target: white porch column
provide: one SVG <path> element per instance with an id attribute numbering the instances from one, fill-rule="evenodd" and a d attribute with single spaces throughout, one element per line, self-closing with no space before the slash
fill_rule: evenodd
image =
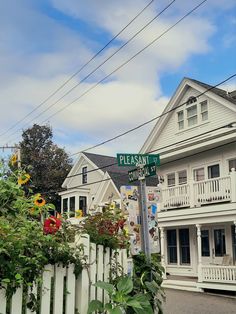
<path id="1" fill-rule="evenodd" d="M 163 279 L 166 279 L 166 272 L 165 257 L 165 231 L 163 227 L 160 227 L 160 238 L 161 242 L 160 240 L 161 248 L 161 264 L 164 269 Z"/>
<path id="2" fill-rule="evenodd" d="M 196 204 L 195 204 L 194 185 L 193 186 L 194 181 L 193 178 L 190 178 L 189 181 L 189 202 L 190 208 L 194 208 Z"/>
<path id="3" fill-rule="evenodd" d="M 202 267 L 201 269 L 202 263 L 202 250 L 201 233 L 201 225 L 197 224 L 196 226 L 197 230 L 197 238 L 198 254 L 198 281 L 201 282 L 202 280 Z"/>
<path id="4" fill-rule="evenodd" d="M 231 182 L 231 191 L 232 189 L 231 196 L 231 200 L 232 202 L 236 202 L 236 173 L 235 168 L 231 168 L 230 174 Z"/>

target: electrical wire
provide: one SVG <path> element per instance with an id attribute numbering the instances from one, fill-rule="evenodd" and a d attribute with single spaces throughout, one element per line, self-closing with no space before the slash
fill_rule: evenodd
<path id="1" fill-rule="evenodd" d="M 69 155 L 71 157 L 83 152 L 86 152 L 92 149 L 96 148 L 112 141 L 119 138 L 136 130 L 142 127 L 147 125 L 161 117 L 164 116 L 170 112 L 171 112 L 187 104 L 187 101 L 183 103 L 155 117 L 139 125 L 113 137 L 100 143 L 94 145 L 88 148 Z M 195 97 L 198 98 L 215 88 L 219 86 L 233 78 L 236 77 L 236 73 L 221 81 L 220 83 L 219 83 L 209 88 L 205 91 L 199 94 L 199 95 Z"/>
<path id="2" fill-rule="evenodd" d="M 75 85 L 68 91 L 58 99 L 39 114 L 32 119 L 26 124 L 28 124 L 37 119 L 54 106 L 66 96 L 69 94 L 82 83 L 86 80 L 94 73 L 103 65 L 108 61 L 122 49 L 128 44 L 136 37 L 146 28 L 152 23 L 171 6 L 176 0 L 173 0 L 166 6 L 157 14 L 146 24 L 127 41 L 113 53 L 101 63 L 93 70 Z M 114 71 L 103 79 L 101 80 L 83 93 L 77 98 L 68 104 L 64 107 L 57 111 L 53 114 L 41 122 L 41 124 L 46 122 L 54 116 L 62 111 L 72 104 L 76 101 L 77 101 L 85 95 L 91 90 L 93 89 L 107 78 L 117 71 L 117 69 L 114 73 Z M 11 134 L 9 135 L 11 136 L 21 130 L 22 129 L 18 129 Z M 122 67 L 126 64 L 129 62 L 124 62 L 126 63 L 122 65 Z M 206 1 L 208 0 L 204 0 L 204 2 Z"/>
<path id="3" fill-rule="evenodd" d="M 122 28 L 112 39 L 108 41 L 108 43 L 104 46 L 96 53 L 81 67 L 73 74 L 61 85 L 43 101 L 24 117 L 4 132 L 0 134 L 0 137 L 4 135 L 14 128 L 22 122 L 34 112 L 38 109 L 50 99 L 57 93 L 65 86 L 77 75 L 92 61 L 103 51 L 126 29 L 152 4 L 155 0 L 151 0 L 135 17 L 131 19 L 131 21 Z"/>

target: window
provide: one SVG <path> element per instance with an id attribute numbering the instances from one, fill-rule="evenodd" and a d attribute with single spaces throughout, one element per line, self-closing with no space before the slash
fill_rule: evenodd
<path id="1" fill-rule="evenodd" d="M 219 164 L 214 165 L 208 166 L 208 177 L 209 179 L 214 178 L 216 178 L 220 176 L 220 171 Z"/>
<path id="2" fill-rule="evenodd" d="M 197 116 L 197 105 L 194 105 L 188 108 L 187 109 L 187 117 L 188 127 L 190 127 L 197 124 L 198 121 Z"/>
<path id="3" fill-rule="evenodd" d="M 83 167 L 82 170 L 82 184 L 86 184 L 87 182 L 87 167 Z"/>
<path id="4" fill-rule="evenodd" d="M 177 243 L 176 230 L 174 229 L 172 230 L 167 230 L 167 243 L 168 259 L 168 263 L 171 264 L 177 264 Z"/>
<path id="5" fill-rule="evenodd" d="M 183 171 L 178 172 L 178 175 L 179 185 L 184 184 L 188 183 L 187 182 L 187 171 L 185 170 L 181 170 Z"/>
<path id="6" fill-rule="evenodd" d="M 189 97 L 189 99 L 187 101 L 187 105 L 192 104 L 196 102 L 197 102 L 197 98 L 193 96 Z"/>
<path id="7" fill-rule="evenodd" d="M 167 175 L 167 182 L 168 186 L 174 186 L 175 184 L 175 173 L 171 173 Z"/>
<path id="8" fill-rule="evenodd" d="M 201 181 L 205 179 L 204 170 L 204 168 L 197 168 L 199 169 L 194 169 L 194 174 L 193 172 L 194 176 L 194 180 L 197 181 Z"/>
<path id="9" fill-rule="evenodd" d="M 236 236 L 235 227 L 233 224 L 232 229 L 232 238 L 233 252 L 233 256 L 234 264 L 236 264 Z"/>
<path id="10" fill-rule="evenodd" d="M 180 111 L 177 113 L 178 117 L 178 126 L 179 130 L 185 129 L 184 128 L 184 111 Z"/>
<path id="11" fill-rule="evenodd" d="M 200 103 L 201 107 L 201 120 L 204 121 L 208 120 L 208 105 L 206 100 Z"/>
<path id="12" fill-rule="evenodd" d="M 223 229 L 215 229 L 214 232 L 214 238 L 215 252 L 215 256 L 217 257 L 222 256 L 226 253 L 225 240 L 225 230 Z"/>
<path id="13" fill-rule="evenodd" d="M 209 238 L 209 230 L 203 230 L 201 231 L 201 235 L 202 251 L 202 256 L 209 257 L 210 255 Z"/>
<path id="14" fill-rule="evenodd" d="M 67 212 L 68 210 L 68 198 L 64 198 L 63 200 L 63 204 L 62 208 L 63 212 Z"/>
<path id="15" fill-rule="evenodd" d="M 236 171 L 236 159 L 231 159 L 233 160 L 229 160 L 229 170 L 230 172 L 233 167 Z"/>
<path id="16" fill-rule="evenodd" d="M 189 236 L 189 229 L 179 229 L 179 241 L 180 259 L 180 263 L 183 264 L 190 264 L 190 253 Z"/>
<path id="17" fill-rule="evenodd" d="M 87 197 L 85 196 L 80 196 L 79 199 L 79 209 L 81 209 L 83 213 L 83 216 L 86 216 L 87 214 Z"/>
<path id="18" fill-rule="evenodd" d="M 75 212 L 75 197 L 73 196 L 74 197 L 70 197 L 70 203 L 69 204 L 70 208 L 70 212 Z"/>

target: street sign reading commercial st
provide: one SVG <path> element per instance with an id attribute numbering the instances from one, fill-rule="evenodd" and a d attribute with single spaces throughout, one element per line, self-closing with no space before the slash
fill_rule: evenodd
<path id="1" fill-rule="evenodd" d="M 146 177 L 147 177 L 151 176 L 156 175 L 156 164 L 154 163 L 150 163 L 152 164 L 148 164 L 141 168 L 134 169 L 130 171 L 128 171 L 129 181 L 130 182 L 131 182 L 142 179 Z"/>
<path id="2" fill-rule="evenodd" d="M 160 159 L 159 154 L 117 154 L 118 167 L 119 166 L 136 166 L 137 164 L 141 164 L 145 165 L 149 164 L 154 163 L 158 166 L 160 165 Z"/>

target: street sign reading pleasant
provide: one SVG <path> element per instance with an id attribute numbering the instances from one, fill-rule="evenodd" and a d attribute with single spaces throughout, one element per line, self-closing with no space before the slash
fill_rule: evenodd
<path id="1" fill-rule="evenodd" d="M 151 176 L 156 175 L 156 164 L 154 163 L 150 163 L 152 164 L 148 164 L 141 168 L 134 169 L 130 171 L 128 171 L 129 181 L 130 182 L 131 182 L 142 179 L 142 178 Z"/>
<path id="2" fill-rule="evenodd" d="M 121 153 L 117 154 L 118 166 L 136 166 L 137 164 L 141 164 L 145 165 L 147 164 L 154 163 L 158 166 L 160 165 L 160 161 L 159 154 L 119 154 Z"/>

